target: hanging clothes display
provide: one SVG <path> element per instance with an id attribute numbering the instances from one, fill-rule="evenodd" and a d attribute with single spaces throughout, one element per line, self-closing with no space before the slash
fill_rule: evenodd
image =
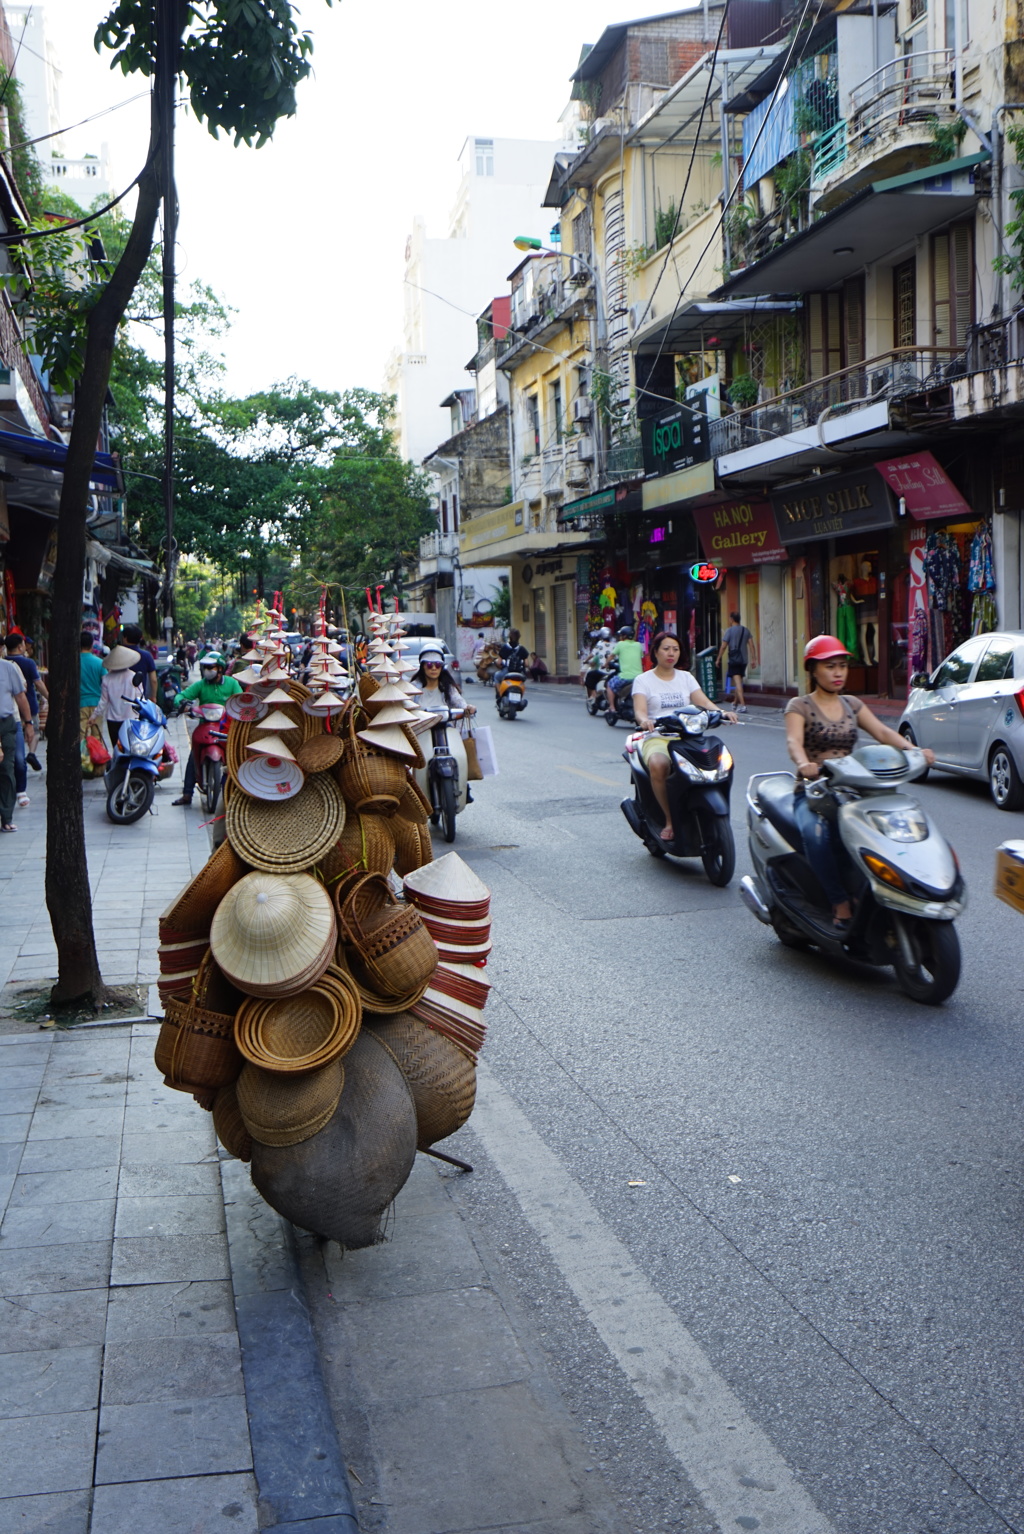
<path id="1" fill-rule="evenodd" d="M 927 668 L 928 658 L 929 624 L 927 611 L 922 607 L 918 607 L 914 612 L 910 626 L 909 647 L 909 666 L 911 673 L 923 671 Z"/>
<path id="2" fill-rule="evenodd" d="M 838 602 L 836 621 L 836 637 L 853 659 L 859 658 L 857 617 L 855 605 L 845 576 L 840 575 L 833 586 Z"/>
<path id="3" fill-rule="evenodd" d="M 930 608 L 934 611 L 945 611 L 949 609 L 952 597 L 959 584 L 960 574 L 960 556 L 955 537 L 942 531 L 935 531 L 928 535 L 923 562 Z"/>
<path id="4" fill-rule="evenodd" d="M 994 594 L 996 589 L 991 531 L 986 524 L 976 532 L 970 546 L 968 581 L 968 591 L 973 594 L 971 613 L 971 633 L 977 635 L 995 630 L 998 626 L 998 617 Z"/>

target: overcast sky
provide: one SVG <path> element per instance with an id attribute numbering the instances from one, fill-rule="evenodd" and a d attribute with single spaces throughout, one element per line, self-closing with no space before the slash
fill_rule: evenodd
<path id="1" fill-rule="evenodd" d="M 404 246 L 412 217 L 422 212 L 431 235 L 442 236 L 457 183 L 457 156 L 466 135 L 553 139 L 582 43 L 595 41 L 606 25 L 671 8 L 590 0 L 585 6 L 552 6 L 549 0 L 522 0 L 513 8 L 483 2 L 452 8 L 413 0 L 341 0 L 330 9 L 320 0 L 301 0 L 301 23 L 315 35 L 314 78 L 299 89 L 297 116 L 281 124 L 274 141 L 257 152 L 214 141 L 186 113 L 179 114 L 178 181 L 180 202 L 179 271 L 209 283 L 237 310 L 225 347 L 230 390 L 247 393 L 294 374 L 327 388 L 381 387 L 385 358 L 400 338 Z M 65 125 L 136 94 L 142 81 L 113 72 L 93 48 L 92 32 L 109 7 L 100 0 L 44 0 L 47 24 L 62 64 L 61 113 Z M 147 103 L 142 100 L 66 136 L 69 154 L 96 152 L 108 141 L 120 190 L 141 169 L 149 124 Z"/>

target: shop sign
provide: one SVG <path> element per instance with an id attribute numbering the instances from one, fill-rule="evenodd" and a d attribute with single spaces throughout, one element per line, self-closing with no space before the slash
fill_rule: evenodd
<path id="1" fill-rule="evenodd" d="M 559 521 L 567 521 L 601 511 L 614 509 L 616 494 L 614 487 L 591 494 L 576 501 L 564 505 L 559 513 Z"/>
<path id="2" fill-rule="evenodd" d="M 692 512 L 702 547 L 708 559 L 722 566 L 732 568 L 761 564 L 786 562 L 788 554 L 780 539 L 772 507 L 766 502 L 738 501 L 715 507 L 695 508 Z"/>
<path id="3" fill-rule="evenodd" d="M 694 582 L 701 584 L 713 584 L 718 580 L 720 573 L 718 566 L 707 563 L 697 563 L 690 567 L 690 575 Z"/>
<path id="4" fill-rule="evenodd" d="M 710 456 L 709 431 L 704 398 L 671 407 L 641 423 L 641 431 L 645 477 L 649 479 L 664 476 L 708 460 Z"/>
<path id="5" fill-rule="evenodd" d="M 771 492 L 770 497 L 782 543 L 790 544 L 891 527 L 896 521 L 891 492 L 878 470 L 869 468 L 853 474 L 817 478 Z"/>
<path id="6" fill-rule="evenodd" d="M 925 451 L 902 458 L 877 462 L 876 467 L 898 498 L 902 498 L 911 517 L 918 521 L 949 517 L 974 518 L 973 510 L 930 452 Z"/>

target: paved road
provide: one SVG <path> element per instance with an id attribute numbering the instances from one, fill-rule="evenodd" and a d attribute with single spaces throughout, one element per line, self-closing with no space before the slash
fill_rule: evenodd
<path id="1" fill-rule="evenodd" d="M 999 814 L 980 788 L 940 779 L 919 790 L 958 848 L 972 897 L 960 930 L 966 958 L 959 992 L 939 1010 L 904 999 L 890 976 L 786 950 L 741 907 L 735 889 L 712 890 L 696 864 L 655 863 L 629 831 L 617 805 L 625 790 L 624 732 L 586 718 L 577 691 L 533 688 L 527 716 L 513 724 L 497 722 L 481 689 L 472 692 L 493 722 L 502 775 L 477 786 L 477 801 L 459 820 L 458 848 L 493 886 L 496 930 L 489 1034 L 479 1110 L 458 1140 L 478 1168 L 455 1192 L 494 1265 L 515 1292 L 596 1468 L 637 1531 L 758 1529 L 786 1534 L 979 1534 L 1024 1527 L 1022 1316 L 1024 1229 L 1021 1116 L 1022 920 L 991 895 L 995 845 L 1024 829 L 1024 817 Z M 785 764 L 780 718 L 757 717 L 728 735 L 741 786 L 750 772 Z M 741 789 L 733 800 L 738 842 L 743 820 Z M 741 841 L 737 879 L 750 866 Z"/>

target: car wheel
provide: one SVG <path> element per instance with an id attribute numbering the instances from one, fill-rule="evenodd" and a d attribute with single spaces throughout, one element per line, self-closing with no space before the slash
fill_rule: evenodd
<path id="1" fill-rule="evenodd" d="M 910 725 L 905 724 L 900 727 L 899 733 L 909 744 L 916 747 L 918 744 L 913 730 Z M 915 781 L 922 783 L 926 781 L 928 777 L 930 769 L 926 767 L 924 771 Z"/>
<path id="2" fill-rule="evenodd" d="M 1008 747 L 999 742 L 992 751 L 989 762 L 989 785 L 991 797 L 998 808 L 1002 810 L 1013 811 L 1024 807 L 1024 787 L 1013 756 Z"/>

